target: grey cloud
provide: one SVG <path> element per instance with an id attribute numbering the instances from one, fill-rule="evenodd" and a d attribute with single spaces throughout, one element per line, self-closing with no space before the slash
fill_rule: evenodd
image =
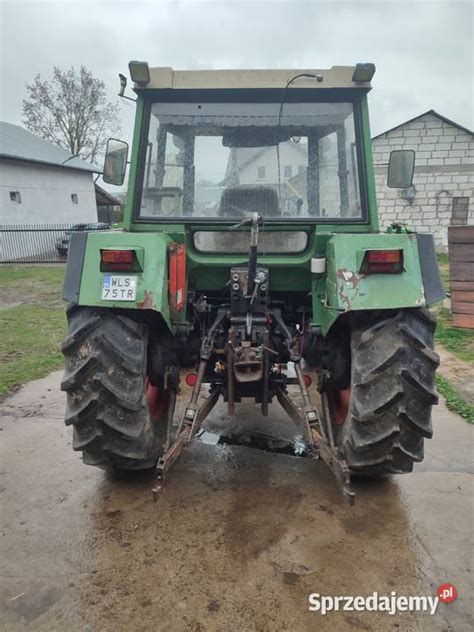
<path id="1" fill-rule="evenodd" d="M 24 83 L 31 80 L 37 72 L 48 75 L 52 66 L 86 65 L 106 82 L 111 99 L 118 88 L 117 73 L 126 71 L 129 58 L 147 59 L 152 65 L 170 65 L 178 68 L 259 67 L 329 67 L 334 64 L 352 64 L 358 61 L 373 61 L 378 66 L 370 99 L 373 131 L 378 132 L 432 107 L 469 128 L 473 125 L 472 73 L 472 4 L 468 2 L 303 2 L 295 0 L 284 2 L 113 2 L 5 3 L 1 4 L 2 28 L 1 118 L 16 123 L 20 122 Z M 130 138 L 133 119 L 133 105 L 123 101 L 122 115 L 125 137 Z"/>

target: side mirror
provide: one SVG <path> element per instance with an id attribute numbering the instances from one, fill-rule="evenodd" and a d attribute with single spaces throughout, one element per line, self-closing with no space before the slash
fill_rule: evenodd
<path id="1" fill-rule="evenodd" d="M 393 150 L 390 155 L 388 170 L 387 186 L 390 188 L 409 188 L 412 184 L 415 159 L 415 151 L 411 150 Z"/>
<path id="2" fill-rule="evenodd" d="M 123 141 L 111 138 L 107 142 L 106 152 L 104 164 L 103 177 L 104 182 L 119 186 L 123 184 L 125 177 L 128 153 L 128 144 Z"/>

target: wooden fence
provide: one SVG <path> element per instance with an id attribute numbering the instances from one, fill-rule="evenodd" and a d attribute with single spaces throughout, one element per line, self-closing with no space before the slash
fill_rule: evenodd
<path id="1" fill-rule="evenodd" d="M 450 271 L 451 306 L 453 317 L 453 326 L 474 329 L 474 225 L 470 226 L 452 226 L 448 228 L 448 236 Z"/>

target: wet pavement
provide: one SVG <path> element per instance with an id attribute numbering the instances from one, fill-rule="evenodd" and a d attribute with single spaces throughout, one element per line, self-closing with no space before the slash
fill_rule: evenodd
<path id="1" fill-rule="evenodd" d="M 325 465 L 312 460 L 257 450 L 247 446 L 195 442 L 172 470 L 159 504 L 152 504 L 149 479 L 114 480 L 101 470 L 85 466 L 71 448 L 71 430 L 63 425 L 64 398 L 58 387 L 61 373 L 33 382 L 2 404 L 0 471 L 0 629 L 7 631 L 194 631 L 257 632 L 323 630 L 472 630 L 473 476 L 473 427 L 447 410 L 443 403 L 435 409 L 435 438 L 426 444 L 426 460 L 412 474 L 380 483 L 357 483 L 355 507 L 345 505 Z M 433 594 L 440 584 L 450 581 L 460 594 L 453 604 L 440 604 L 436 615 L 338 612 L 322 615 L 308 610 L 308 594 L 316 592 L 326 595 L 363 595 L 396 591 L 400 595 Z M 269 421 L 260 420 L 255 404 L 240 406 L 236 425 L 244 435 L 266 424 L 267 434 L 287 432 L 290 440 L 295 434 L 282 411 L 272 407 Z M 223 405 L 213 411 L 207 431 L 222 433 L 229 425 Z"/>

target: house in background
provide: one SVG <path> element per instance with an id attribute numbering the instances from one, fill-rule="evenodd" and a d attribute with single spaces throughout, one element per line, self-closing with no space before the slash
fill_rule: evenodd
<path id="1" fill-rule="evenodd" d="M 77 157 L 71 157 L 68 151 L 51 144 L 19 126 L 0 121 L 0 225 L 36 224 L 68 224 L 97 222 L 97 209 L 93 175 L 98 169 Z"/>
<path id="2" fill-rule="evenodd" d="M 407 224 L 420 232 L 429 232 L 434 234 L 437 250 L 447 250 L 447 227 L 453 225 L 474 224 L 474 139 L 472 131 L 446 118 L 433 110 L 424 113 L 374 137 L 372 143 L 379 214 L 382 230 L 393 223 Z M 411 149 L 416 151 L 413 186 L 408 189 L 389 189 L 386 185 L 388 164 L 390 152 L 399 149 Z"/>

